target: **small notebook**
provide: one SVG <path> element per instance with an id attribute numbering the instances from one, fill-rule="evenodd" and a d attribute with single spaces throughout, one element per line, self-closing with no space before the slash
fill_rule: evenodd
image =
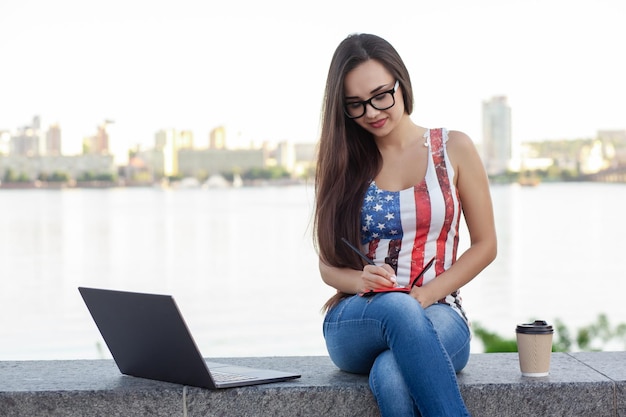
<path id="1" fill-rule="evenodd" d="M 361 296 L 368 296 L 373 295 L 378 293 L 397 292 L 410 293 L 411 289 L 414 287 L 417 282 L 433 264 L 436 258 L 432 258 L 426 265 L 422 270 L 413 280 L 409 286 L 405 287 L 387 287 L 375 289 L 370 290 L 361 294 Z"/>

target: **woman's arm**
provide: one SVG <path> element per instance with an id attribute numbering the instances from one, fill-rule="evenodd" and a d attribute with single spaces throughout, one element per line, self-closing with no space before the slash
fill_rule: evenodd
<path id="1" fill-rule="evenodd" d="M 372 289 L 395 286 L 396 280 L 393 270 L 389 265 L 380 266 L 366 265 L 362 271 L 348 268 L 340 268 L 331 266 L 320 260 L 319 267 L 322 278 L 325 283 L 341 292 L 348 294 L 356 294 L 363 293 Z"/>
<path id="2" fill-rule="evenodd" d="M 454 265 L 438 277 L 422 287 L 415 287 L 411 293 L 424 307 L 431 305 L 465 285 L 475 277 L 488 265 L 494 260 L 497 252 L 497 243 L 493 210 L 489 187 L 489 182 L 482 162 L 471 139 L 465 134 L 455 131 L 450 131 L 447 144 L 448 156 L 454 168 L 455 176 L 455 182 L 460 198 L 464 216 L 470 236 L 470 246 L 457 260 Z"/>

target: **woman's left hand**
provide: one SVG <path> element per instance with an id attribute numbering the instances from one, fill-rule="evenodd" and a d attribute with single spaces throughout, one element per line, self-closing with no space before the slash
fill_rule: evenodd
<path id="1" fill-rule="evenodd" d="M 432 295 L 426 286 L 414 286 L 411 291 L 410 295 L 417 300 L 424 309 L 435 303 L 438 300 L 433 299 Z"/>

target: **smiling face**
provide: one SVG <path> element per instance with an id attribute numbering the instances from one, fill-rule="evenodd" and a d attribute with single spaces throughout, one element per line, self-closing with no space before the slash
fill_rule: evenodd
<path id="1" fill-rule="evenodd" d="M 396 103 L 391 107 L 384 110 L 378 110 L 374 106 L 381 108 L 388 107 L 379 105 L 387 98 L 378 95 L 389 91 L 393 89 L 397 81 L 389 71 L 377 60 L 371 59 L 359 65 L 347 74 L 344 81 L 344 101 L 347 108 L 360 106 L 354 102 L 367 101 L 371 99 L 370 103 L 365 104 L 365 115 L 351 120 L 376 137 L 383 137 L 389 134 L 398 124 L 405 113 L 404 102 L 399 86 L 393 95 Z M 356 116 L 361 112 L 355 112 Z"/>

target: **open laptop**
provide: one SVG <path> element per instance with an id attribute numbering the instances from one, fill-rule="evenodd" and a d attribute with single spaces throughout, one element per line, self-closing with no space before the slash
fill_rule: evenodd
<path id="1" fill-rule="evenodd" d="M 300 377 L 299 374 L 270 370 L 252 368 L 205 361 L 200 352 L 172 296 L 80 287 L 79 290 L 121 373 L 133 376 L 211 389 L 217 389 L 284 381 Z"/>

